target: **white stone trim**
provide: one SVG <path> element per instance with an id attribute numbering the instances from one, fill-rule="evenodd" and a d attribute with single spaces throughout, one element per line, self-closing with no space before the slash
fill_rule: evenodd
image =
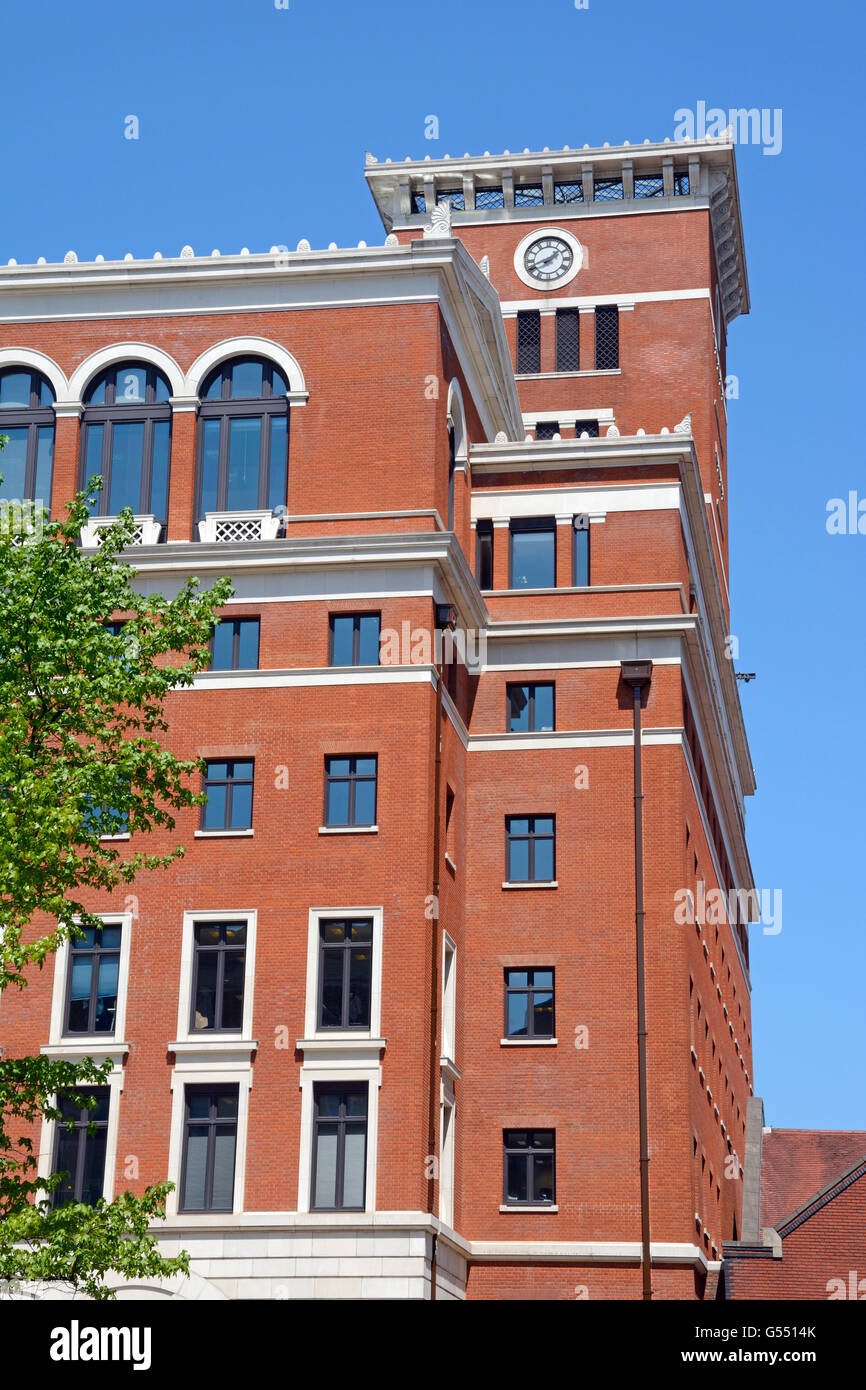
<path id="1" fill-rule="evenodd" d="M 142 342 L 121 342 L 111 344 L 91 354 L 73 372 L 62 400 L 69 403 L 80 402 L 89 381 L 101 371 L 115 363 L 126 361 L 144 362 L 153 365 L 165 375 L 169 382 L 172 395 L 183 394 L 183 374 L 176 360 L 162 349 Z"/>
<path id="2" fill-rule="evenodd" d="M 257 916 L 257 909 L 234 909 L 227 907 L 219 910 L 184 911 L 182 923 L 180 972 L 178 994 L 178 1018 L 176 1040 L 207 1048 L 211 1040 L 221 1040 L 234 1051 L 248 1053 L 254 1045 L 252 1032 Z M 194 956 L 194 925 L 201 923 L 219 923 L 229 921 L 245 921 L 246 930 L 243 1021 L 241 1033 L 195 1032 L 190 1028 Z"/>
<path id="3" fill-rule="evenodd" d="M 109 1087 L 109 1114 L 107 1127 L 105 1163 L 102 1195 L 106 1201 L 111 1201 L 115 1194 L 115 1175 L 117 1163 L 120 1099 L 124 1086 L 124 1067 L 116 1055 L 112 1060 L 112 1069 L 106 1080 L 100 1084 Z M 38 1178 L 46 1178 L 53 1172 L 53 1158 L 57 1126 L 57 1122 L 43 1119 L 41 1123 L 37 1171 Z M 78 1061 L 90 1056 L 97 1061 L 108 1060 L 109 1053 L 84 1046 L 75 1051 L 63 1049 L 63 1060 Z M 52 1055 L 59 1056 L 57 1049 L 52 1049 Z M 85 1089 L 91 1089 L 93 1084 L 89 1082 Z M 48 1050 L 43 1048 L 41 1053 L 46 1054 Z"/>
<path id="4" fill-rule="evenodd" d="M 552 223 L 541 227 L 536 227 L 522 238 L 515 249 L 513 256 L 513 266 L 518 277 L 523 283 L 537 292 L 545 287 L 527 271 L 524 264 L 524 255 L 535 241 L 555 236 L 566 242 L 572 251 L 573 259 L 571 268 L 556 280 L 549 283 L 548 290 L 555 291 L 573 280 L 587 261 L 585 249 L 572 232 L 558 225 Z M 550 308 L 550 300 L 541 300 L 537 305 L 533 303 L 532 308 Z"/>
<path id="5" fill-rule="evenodd" d="M 124 1038 L 130 967 L 133 913 L 129 912 L 105 912 L 96 914 L 107 925 L 120 924 L 121 936 L 117 999 L 114 1034 L 97 1036 L 65 1035 L 63 1029 L 66 993 L 72 944 L 67 940 L 62 941 L 54 957 L 54 971 L 49 1029 L 49 1046 L 53 1049 L 63 1049 L 62 1053 L 58 1050 L 52 1055 L 66 1055 L 67 1051 L 80 1056 L 93 1056 L 97 1058 L 127 1050 L 127 1044 L 120 1041 Z"/>
<path id="6" fill-rule="evenodd" d="M 378 1127 L 378 1099 L 382 1078 L 382 1066 L 371 1062 L 362 1052 L 357 1059 L 349 1059 L 340 1054 L 332 1058 L 318 1056 L 314 1062 L 304 1062 L 301 1068 L 299 1082 L 302 1095 L 301 1110 L 298 1192 L 298 1212 L 313 1215 L 310 1211 L 313 1139 L 314 1131 L 314 1085 L 318 1082 L 336 1082 L 367 1083 L 368 1095 L 365 1203 L 365 1213 L 375 1212 Z M 321 1217 L 331 1220 L 332 1213 L 321 1213 Z M 358 1213 L 344 1213 L 356 1217 Z"/>
<path id="7" fill-rule="evenodd" d="M 459 380 L 455 377 L 449 382 L 446 413 L 447 419 L 454 429 L 455 443 L 455 464 L 467 463 L 469 455 L 468 434 L 467 430 L 465 406 Z"/>
<path id="8" fill-rule="evenodd" d="M 308 934 L 305 997 L 305 1038 L 312 1040 L 338 1040 L 343 1048 L 351 1050 L 353 1043 L 361 1044 L 379 1038 L 381 1018 L 384 911 L 382 905 L 374 906 L 359 906 L 311 907 L 308 914 Z M 344 1033 L 331 1029 L 319 1029 L 317 1017 L 319 970 L 320 923 L 325 918 L 355 918 L 370 917 L 373 924 L 373 957 L 371 977 L 371 1004 L 370 1025 L 368 1029 L 353 1029 Z"/>
<path id="9" fill-rule="evenodd" d="M 442 990 L 441 1015 L 440 1064 L 445 1062 L 456 1063 L 457 986 L 457 964 L 458 950 L 456 942 L 447 931 L 443 931 L 441 971 Z"/>
<path id="10" fill-rule="evenodd" d="M 290 394 L 295 404 L 304 404 L 308 395 L 306 384 L 302 369 L 293 354 L 279 344 L 263 337 L 239 336 L 223 340 L 211 346 L 196 359 L 188 370 L 182 386 L 176 393 L 191 396 L 199 396 L 201 384 L 210 371 L 222 362 L 237 356 L 255 356 L 267 358 L 280 368 L 287 380 Z"/>
<path id="11" fill-rule="evenodd" d="M 183 1148 L 185 1093 L 187 1085 L 238 1085 L 238 1112 L 232 1213 L 238 1214 L 243 1210 L 249 1113 L 249 1094 L 253 1080 L 253 1070 L 248 1053 L 245 1059 L 192 1055 L 178 1055 L 171 1075 L 172 1105 L 169 1148 L 168 1177 L 175 1185 L 166 1200 L 166 1215 L 183 1221 L 196 1213 L 179 1213 Z M 227 1213 L 206 1213 L 205 1215 L 225 1220 Z"/>
<path id="12" fill-rule="evenodd" d="M 622 311 L 632 310 L 639 303 L 668 302 L 706 299 L 711 307 L 711 296 L 709 288 L 688 289 L 587 296 L 565 296 L 556 301 L 556 308 L 574 308 L 591 310 L 600 305 L 615 305 Z M 501 307 L 504 318 L 515 317 L 518 311 L 537 310 L 548 307 L 550 302 L 544 299 L 503 301 Z"/>
<path id="13" fill-rule="evenodd" d="M 66 400 L 68 396 L 68 383 L 65 374 L 54 360 L 41 352 L 31 348 L 8 346 L 0 348 L 0 370 L 10 367 L 28 367 L 39 372 L 48 379 L 54 392 L 56 401 Z"/>
<path id="14" fill-rule="evenodd" d="M 565 486 L 487 490 L 472 494 L 471 511 L 475 521 L 482 519 L 504 519 L 505 512 L 510 517 L 546 516 L 555 513 L 594 514 L 600 518 L 611 512 L 625 512 L 666 510 L 679 511 L 681 504 L 681 486 L 675 483 L 647 483 L 581 487 Z"/>
<path id="15" fill-rule="evenodd" d="M 524 411 L 522 419 L 527 428 L 532 428 L 536 422 L 545 422 L 556 421 L 561 424 L 573 426 L 578 419 L 597 419 L 599 423 L 613 424 L 615 419 L 613 408 L 585 408 L 577 409 Z M 561 376 L 559 372 L 550 375 Z"/>

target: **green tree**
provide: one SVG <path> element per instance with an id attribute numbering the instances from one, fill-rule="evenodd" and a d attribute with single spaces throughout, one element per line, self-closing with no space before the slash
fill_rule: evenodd
<path id="1" fill-rule="evenodd" d="M 76 542 L 101 484 L 96 478 L 68 507 L 66 521 L 37 517 L 29 535 L 20 533 L 7 506 L 0 512 L 0 990 L 26 988 L 28 970 L 40 968 L 61 942 L 101 923 L 83 900 L 133 882 L 139 874 L 166 867 L 185 852 L 180 844 L 158 855 L 134 847 L 155 830 L 174 830 L 174 812 L 203 802 L 189 783 L 202 761 L 180 759 L 159 741 L 167 726 L 163 705 L 168 692 L 189 685 L 209 661 L 209 639 L 217 610 L 232 593 L 226 578 L 204 593 L 191 578 L 174 599 L 134 591 L 134 568 L 117 558 L 134 534 L 131 511 L 103 532 L 99 549 L 84 552 Z M 37 1178 L 38 1157 L 27 1131 L 45 1117 L 63 1123 L 59 1106 L 65 1098 L 91 1108 L 95 1102 L 85 1089 L 105 1081 L 112 1064 L 41 1057 L 0 1058 L 0 1281 L 59 1281 L 96 1299 L 114 1296 L 103 1280 L 110 1271 L 129 1278 L 165 1277 L 188 1269 L 188 1255 L 163 1259 L 148 1226 L 164 1216 L 168 1182 L 149 1187 L 141 1198 L 125 1192 L 109 1203 L 52 1205 L 51 1196 L 62 1177 Z M 128 830 L 130 843 L 100 838 Z M 108 625 L 120 614 L 126 619 L 118 632 Z"/>

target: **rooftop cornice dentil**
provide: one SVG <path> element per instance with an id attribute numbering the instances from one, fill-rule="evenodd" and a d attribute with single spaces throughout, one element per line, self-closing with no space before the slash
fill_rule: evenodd
<path id="1" fill-rule="evenodd" d="M 437 158 L 428 155 L 417 161 L 408 156 L 401 160 L 385 159 L 381 161 L 368 152 L 365 161 L 365 175 L 371 184 L 388 178 L 428 172 L 458 174 L 477 171 L 490 173 L 503 169 L 523 171 L 551 166 L 555 172 L 567 167 L 579 168 L 583 164 L 619 164 L 624 159 L 645 160 L 657 163 L 660 157 L 699 155 L 719 158 L 720 163 L 732 158 L 734 146 L 730 139 L 718 138 L 651 141 L 647 138 L 641 143 L 633 144 L 626 141 L 619 145 L 568 147 L 552 150 L 546 147 L 540 151 L 504 151 L 495 155 L 485 151 L 482 155 L 444 156 Z"/>

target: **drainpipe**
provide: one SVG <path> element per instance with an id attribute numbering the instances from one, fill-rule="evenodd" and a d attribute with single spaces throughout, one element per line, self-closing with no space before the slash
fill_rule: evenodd
<path id="1" fill-rule="evenodd" d="M 652 1300 L 649 1190 L 649 1153 L 648 1149 L 646 1019 L 644 942 L 643 831 L 642 820 L 641 706 L 643 689 L 650 687 L 653 663 L 647 659 L 621 662 L 622 680 L 633 692 L 634 756 L 634 836 L 635 914 L 638 1068 L 642 1274 L 642 1296 L 644 1300 Z"/>

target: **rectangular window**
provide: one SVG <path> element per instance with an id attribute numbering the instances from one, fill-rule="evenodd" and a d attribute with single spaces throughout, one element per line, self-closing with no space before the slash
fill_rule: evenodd
<path id="1" fill-rule="evenodd" d="M 110 1089 L 106 1087 L 80 1089 L 79 1094 L 94 1098 L 97 1104 L 93 1109 L 80 1105 L 79 1101 L 68 1097 L 60 1101 L 61 1118 L 56 1123 L 52 1171 L 64 1174 L 51 1197 L 51 1205 L 56 1208 L 72 1202 L 94 1206 L 103 1194 L 110 1098 Z"/>
<path id="2" fill-rule="evenodd" d="M 482 590 L 489 590 L 493 588 L 493 527 L 491 521 L 478 521 L 476 531 L 476 572 L 478 587 Z"/>
<path id="3" fill-rule="evenodd" d="M 535 435 L 537 440 L 552 440 L 556 434 L 560 434 L 558 421 L 537 421 Z"/>
<path id="4" fill-rule="evenodd" d="M 477 210 L 500 209 L 504 207 L 503 191 L 501 187 L 476 187 L 475 194 L 475 206 Z"/>
<path id="5" fill-rule="evenodd" d="M 654 175 L 649 174 L 634 178 L 634 198 L 655 198 L 664 196 L 662 174 Z"/>
<path id="6" fill-rule="evenodd" d="M 442 1005 L 442 1056 L 454 1061 L 456 1054 L 456 945 L 447 935 L 443 942 Z"/>
<path id="7" fill-rule="evenodd" d="M 514 207 L 542 206 L 544 201 L 542 185 L 516 185 L 514 189 Z"/>
<path id="8" fill-rule="evenodd" d="M 506 830 L 506 881 L 511 883 L 530 882 L 553 882 L 555 878 L 555 816 L 535 816 L 509 816 L 505 818 Z"/>
<path id="9" fill-rule="evenodd" d="M 536 373 L 540 372 L 541 352 L 541 317 L 539 311 L 518 311 L 517 316 L 517 361 L 516 370 L 518 374 Z"/>
<path id="10" fill-rule="evenodd" d="M 121 928 L 120 924 L 106 924 L 100 928 L 88 928 L 83 936 L 70 942 L 65 1029 L 65 1034 L 102 1035 L 114 1034 L 117 1003 L 120 962 Z"/>
<path id="11" fill-rule="evenodd" d="M 251 828 L 254 773 L 254 759 L 237 760 L 208 761 L 203 783 L 203 789 L 208 799 L 202 807 L 201 829 L 212 830 L 234 830 Z"/>
<path id="12" fill-rule="evenodd" d="M 505 969 L 505 1037 L 510 1038 L 530 1038 L 545 1039 L 554 1037 L 554 970 L 533 968 L 529 969 Z"/>
<path id="13" fill-rule="evenodd" d="M 507 684 L 507 727 L 509 732 L 553 731 L 554 727 L 554 683 L 549 683 Z"/>
<path id="14" fill-rule="evenodd" d="M 259 664 L 259 647 L 260 619 L 225 619 L 215 626 L 211 638 L 211 670 L 246 670 L 257 669 Z"/>
<path id="15" fill-rule="evenodd" d="M 411 196 L 411 212 L 414 214 L 424 214 L 426 211 L 426 199 L 424 193 L 413 189 Z"/>
<path id="16" fill-rule="evenodd" d="M 538 519 L 534 518 L 511 522 L 510 587 L 531 589 L 552 588 L 556 587 L 556 528 L 554 520 L 548 518 Z"/>
<path id="17" fill-rule="evenodd" d="M 235 1160 L 237 1133 L 239 1090 L 237 1086 L 226 1085 L 217 1087 L 186 1086 L 180 1210 L 185 1212 L 218 1211 L 231 1211 L 233 1207 Z"/>
<path id="18" fill-rule="evenodd" d="M 579 439 L 585 435 L 591 438 L 599 438 L 599 423 L 597 419 L 589 420 L 575 420 L 574 425 L 575 433 L 575 437 Z"/>
<path id="19" fill-rule="evenodd" d="M 690 186 L 689 175 L 686 173 L 675 173 L 674 178 L 674 196 L 687 196 L 690 192 Z"/>
<path id="20" fill-rule="evenodd" d="M 590 525 L 588 516 L 584 514 L 574 517 L 573 583 L 574 587 L 586 587 L 590 585 Z"/>
<path id="21" fill-rule="evenodd" d="M 621 200 L 623 196 L 623 188 L 622 177 L 618 178 L 597 178 L 594 183 L 594 197 L 595 201 Z"/>
<path id="22" fill-rule="evenodd" d="M 194 938 L 193 992 L 190 1031 L 238 1032 L 242 1031 L 245 976 L 247 924 L 243 922 L 213 923 L 195 923 Z"/>
<path id="23" fill-rule="evenodd" d="M 371 919 L 349 920 L 321 919 L 320 924 L 319 1014 L 318 1025 L 320 1029 L 369 1029 L 371 1017 L 373 924 Z"/>
<path id="24" fill-rule="evenodd" d="M 583 201 L 582 186 L 580 181 L 560 183 L 554 183 L 554 204 L 560 204 L 579 203 Z"/>
<path id="25" fill-rule="evenodd" d="M 329 622 L 329 666 L 374 666 L 379 664 L 380 638 L 380 614 L 331 614 Z"/>
<path id="26" fill-rule="evenodd" d="M 368 1092 L 367 1084 L 349 1085 L 343 1083 L 319 1083 L 314 1085 L 314 1131 L 311 1206 L 312 1210 L 363 1210 L 365 1205 Z"/>
<path id="27" fill-rule="evenodd" d="M 553 1205 L 555 1201 L 555 1130 L 504 1130 L 503 1134 L 504 1148 L 504 1205 L 525 1206 Z"/>
<path id="28" fill-rule="evenodd" d="M 334 756 L 325 758 L 325 826 L 373 826 L 376 822 L 377 774 L 377 756 Z"/>
<path id="29" fill-rule="evenodd" d="M 556 371 L 561 372 L 577 372 L 580 368 L 579 340 L 580 336 L 580 315 L 578 309 L 562 309 L 556 311 Z"/>
<path id="30" fill-rule="evenodd" d="M 595 349 L 595 370 L 611 370 L 619 367 L 619 331 L 618 308 L 613 304 L 596 307 L 595 316 L 596 344 Z"/>

